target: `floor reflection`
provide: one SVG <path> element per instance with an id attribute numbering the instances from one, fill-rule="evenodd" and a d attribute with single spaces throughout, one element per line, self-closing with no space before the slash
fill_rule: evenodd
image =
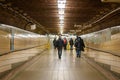
<path id="1" fill-rule="evenodd" d="M 32 65 L 31 65 L 26 69 L 16 76 L 13 80 L 29 80 L 27 79 L 32 80 L 108 80 L 96 70 L 87 63 L 84 59 L 80 58 L 76 58 L 76 54 L 75 50 L 68 50 L 64 51 L 63 49 L 63 53 L 61 59 L 61 61 L 58 57 L 57 50 L 51 49 L 53 50 L 50 50 L 45 53 L 41 56 L 41 54 L 39 60 L 38 60 Z"/>

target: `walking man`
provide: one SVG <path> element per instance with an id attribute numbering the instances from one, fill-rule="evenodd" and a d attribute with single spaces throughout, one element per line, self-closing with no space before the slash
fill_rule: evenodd
<path id="1" fill-rule="evenodd" d="M 78 56 L 80 59 L 81 55 L 81 51 L 84 51 L 84 47 L 85 47 L 83 40 L 82 41 L 81 37 L 78 37 L 76 40 L 75 45 L 77 58 Z"/>
<path id="2" fill-rule="evenodd" d="M 70 50 L 73 50 L 73 43 L 74 45 L 73 40 L 71 37 L 69 41 L 70 46 Z"/>
<path id="3" fill-rule="evenodd" d="M 55 37 L 53 41 L 54 49 L 56 49 L 56 39 Z"/>
<path id="4" fill-rule="evenodd" d="M 58 50 L 58 55 L 59 59 L 61 59 L 62 51 L 63 44 L 64 44 L 62 39 L 60 35 L 59 37 L 56 44 L 58 45 L 56 46 Z"/>

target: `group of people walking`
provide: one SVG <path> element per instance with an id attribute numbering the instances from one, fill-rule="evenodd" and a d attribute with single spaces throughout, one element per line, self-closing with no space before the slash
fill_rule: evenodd
<path id="1" fill-rule="evenodd" d="M 84 51 L 84 46 L 85 48 L 84 42 L 82 38 L 77 36 L 74 42 L 72 38 L 71 37 L 69 41 L 70 49 L 71 50 L 73 50 L 73 45 L 75 47 L 76 51 L 76 57 L 79 57 L 80 59 L 81 55 L 81 51 Z M 60 35 L 58 39 L 55 38 L 53 41 L 53 43 L 55 50 L 57 47 L 58 51 L 58 55 L 59 59 L 61 59 L 62 51 L 63 46 L 65 51 L 67 48 L 66 48 L 68 43 L 66 38 L 62 39 Z"/>

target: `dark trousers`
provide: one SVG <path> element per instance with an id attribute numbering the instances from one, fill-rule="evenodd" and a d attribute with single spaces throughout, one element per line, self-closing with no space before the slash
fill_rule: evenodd
<path id="1" fill-rule="evenodd" d="M 70 45 L 70 50 L 73 50 L 73 45 Z"/>
<path id="2" fill-rule="evenodd" d="M 76 53 L 77 57 L 81 57 L 81 50 L 76 49 Z"/>
<path id="3" fill-rule="evenodd" d="M 58 48 L 58 56 L 60 60 L 61 58 L 62 52 L 62 48 Z"/>
<path id="4" fill-rule="evenodd" d="M 54 46 L 54 50 L 55 49 L 58 47 Z"/>
<path id="5" fill-rule="evenodd" d="M 66 50 L 66 46 L 68 45 L 64 44 L 64 50 Z"/>

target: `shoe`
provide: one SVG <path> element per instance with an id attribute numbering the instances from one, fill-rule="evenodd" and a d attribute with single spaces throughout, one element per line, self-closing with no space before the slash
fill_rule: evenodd
<path id="1" fill-rule="evenodd" d="M 80 58 L 81 56 L 82 55 L 77 56 Z"/>
<path id="2" fill-rule="evenodd" d="M 78 53 L 77 56 L 78 58 Z"/>
<path id="3" fill-rule="evenodd" d="M 59 59 L 61 59 L 61 56 L 59 56 Z"/>
<path id="4" fill-rule="evenodd" d="M 61 59 L 61 57 L 58 58 Z"/>

